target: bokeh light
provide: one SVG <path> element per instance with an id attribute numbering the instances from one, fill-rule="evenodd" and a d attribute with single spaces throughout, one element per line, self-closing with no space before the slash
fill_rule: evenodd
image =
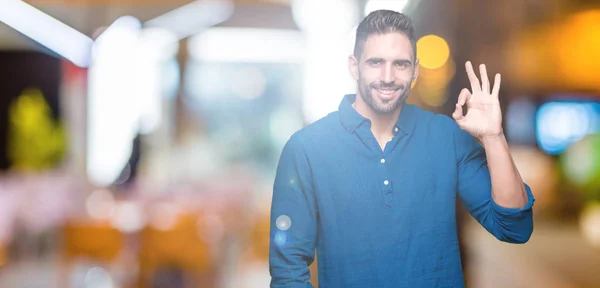
<path id="1" fill-rule="evenodd" d="M 420 38 L 417 42 L 417 56 L 419 60 L 420 65 L 428 69 L 437 69 L 443 66 L 447 62 L 450 57 L 450 49 L 446 41 L 442 38 L 436 35 L 427 35 Z"/>
<path id="2" fill-rule="evenodd" d="M 114 283 L 108 271 L 103 268 L 99 267 L 92 267 L 86 274 L 85 279 L 85 283 L 87 288 L 110 288 L 115 287 Z"/>
<path id="3" fill-rule="evenodd" d="M 286 233 L 282 231 L 277 231 L 275 234 L 274 239 L 274 243 L 278 246 L 282 246 L 286 243 L 287 237 Z"/>
<path id="4" fill-rule="evenodd" d="M 124 233 L 133 233 L 141 230 L 145 226 L 146 222 L 143 212 L 142 207 L 139 203 L 133 202 L 123 202 L 121 203 L 117 203 L 114 211 L 110 220 L 112 226 L 118 229 Z"/>
<path id="5" fill-rule="evenodd" d="M 284 231 L 288 230 L 291 226 L 292 223 L 290 217 L 286 215 L 280 215 L 276 220 L 276 225 L 278 229 Z"/>
<path id="6" fill-rule="evenodd" d="M 576 14 L 571 17 L 562 25 L 557 25 L 557 31 L 552 35 L 557 35 L 560 39 L 551 39 L 556 45 L 555 52 L 558 56 L 558 69 L 555 71 L 560 74 L 560 79 L 567 82 L 567 86 L 582 87 L 595 87 L 600 91 L 600 75 L 597 68 L 600 67 L 600 39 L 596 36 L 600 34 L 600 10 L 590 10 Z"/>
<path id="7" fill-rule="evenodd" d="M 592 202 L 587 204 L 586 204 L 580 216 L 580 228 L 584 239 L 591 245 L 595 247 L 600 248 L 600 202 Z"/>
<path id="8" fill-rule="evenodd" d="M 161 231 L 167 231 L 173 228 L 176 224 L 182 211 L 182 209 L 177 204 L 165 202 L 166 203 L 159 203 L 154 207 L 150 221 L 150 225 L 154 228 Z"/>
<path id="9" fill-rule="evenodd" d="M 565 176 L 574 184 L 579 188 L 589 193 L 596 193 L 600 187 L 600 134 L 595 134 L 593 135 L 589 135 L 570 146 L 561 157 L 561 165 L 564 171 Z M 593 194 L 589 196 L 594 198 Z"/>
<path id="10" fill-rule="evenodd" d="M 115 204 L 114 198 L 110 191 L 104 189 L 100 189 L 93 192 L 87 197 L 86 202 L 86 209 L 88 213 L 92 218 L 100 220 L 105 220 L 110 218 L 114 210 Z"/>

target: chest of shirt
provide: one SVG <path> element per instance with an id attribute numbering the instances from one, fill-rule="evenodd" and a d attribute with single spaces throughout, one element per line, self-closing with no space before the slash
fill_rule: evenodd
<path id="1" fill-rule="evenodd" d="M 435 225 L 440 219 L 453 218 L 455 213 L 457 168 L 453 149 L 447 145 L 425 141 L 419 138 L 401 137 L 390 142 L 394 149 L 368 149 L 364 144 L 356 141 L 342 141 L 334 147 L 322 147 L 323 156 L 311 161 L 314 191 L 322 225 L 339 225 L 341 219 L 350 226 L 366 222 L 392 221 L 396 223 L 407 222 L 422 223 L 426 225 Z"/>

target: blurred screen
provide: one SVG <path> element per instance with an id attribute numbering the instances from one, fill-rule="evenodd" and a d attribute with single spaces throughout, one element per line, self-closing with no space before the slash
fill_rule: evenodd
<path id="1" fill-rule="evenodd" d="M 547 153 L 555 155 L 561 153 L 572 144 L 589 134 L 598 133 L 600 129 L 600 102 L 588 100 L 577 100 L 578 98 L 571 96 L 569 100 L 555 100 L 546 102 L 540 105 L 536 113 L 536 129 L 535 133 L 539 147 Z"/>

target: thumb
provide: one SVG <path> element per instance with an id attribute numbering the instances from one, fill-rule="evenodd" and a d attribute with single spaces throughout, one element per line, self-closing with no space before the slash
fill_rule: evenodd
<path id="1" fill-rule="evenodd" d="M 453 113 L 452 114 L 453 119 L 457 121 L 457 122 L 462 120 L 464 118 L 462 106 L 457 103 L 455 105 L 455 109 Z"/>
<path id="2" fill-rule="evenodd" d="M 465 117 L 463 114 L 463 111 L 462 106 L 457 103 L 456 105 L 455 103 L 455 110 L 452 114 L 452 117 L 456 122 L 461 129 L 465 128 L 464 127 L 464 123 Z"/>

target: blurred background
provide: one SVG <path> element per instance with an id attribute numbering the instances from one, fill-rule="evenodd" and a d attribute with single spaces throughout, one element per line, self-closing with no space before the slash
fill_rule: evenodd
<path id="1" fill-rule="evenodd" d="M 436 113 L 451 114 L 460 89 L 469 85 L 463 66 L 466 60 L 488 64 L 488 71 L 503 73 L 501 96 L 505 129 L 517 167 L 536 195 L 534 235 L 526 245 L 513 245 L 497 242 L 463 210 L 459 217 L 465 276 L 469 287 L 600 287 L 600 111 L 600 3 L 596 0 L 395 0 L 389 1 L 345 0 L 30 0 L 0 0 L 0 287 L 268 287 L 269 210 L 275 170 L 282 147 L 293 132 L 336 110 L 344 94 L 356 90 L 347 69 L 347 56 L 352 53 L 355 27 L 368 12 L 383 8 L 409 13 L 417 30 L 421 74 L 408 101 Z M 311 267 L 315 285 L 318 277 L 314 263 Z"/>

